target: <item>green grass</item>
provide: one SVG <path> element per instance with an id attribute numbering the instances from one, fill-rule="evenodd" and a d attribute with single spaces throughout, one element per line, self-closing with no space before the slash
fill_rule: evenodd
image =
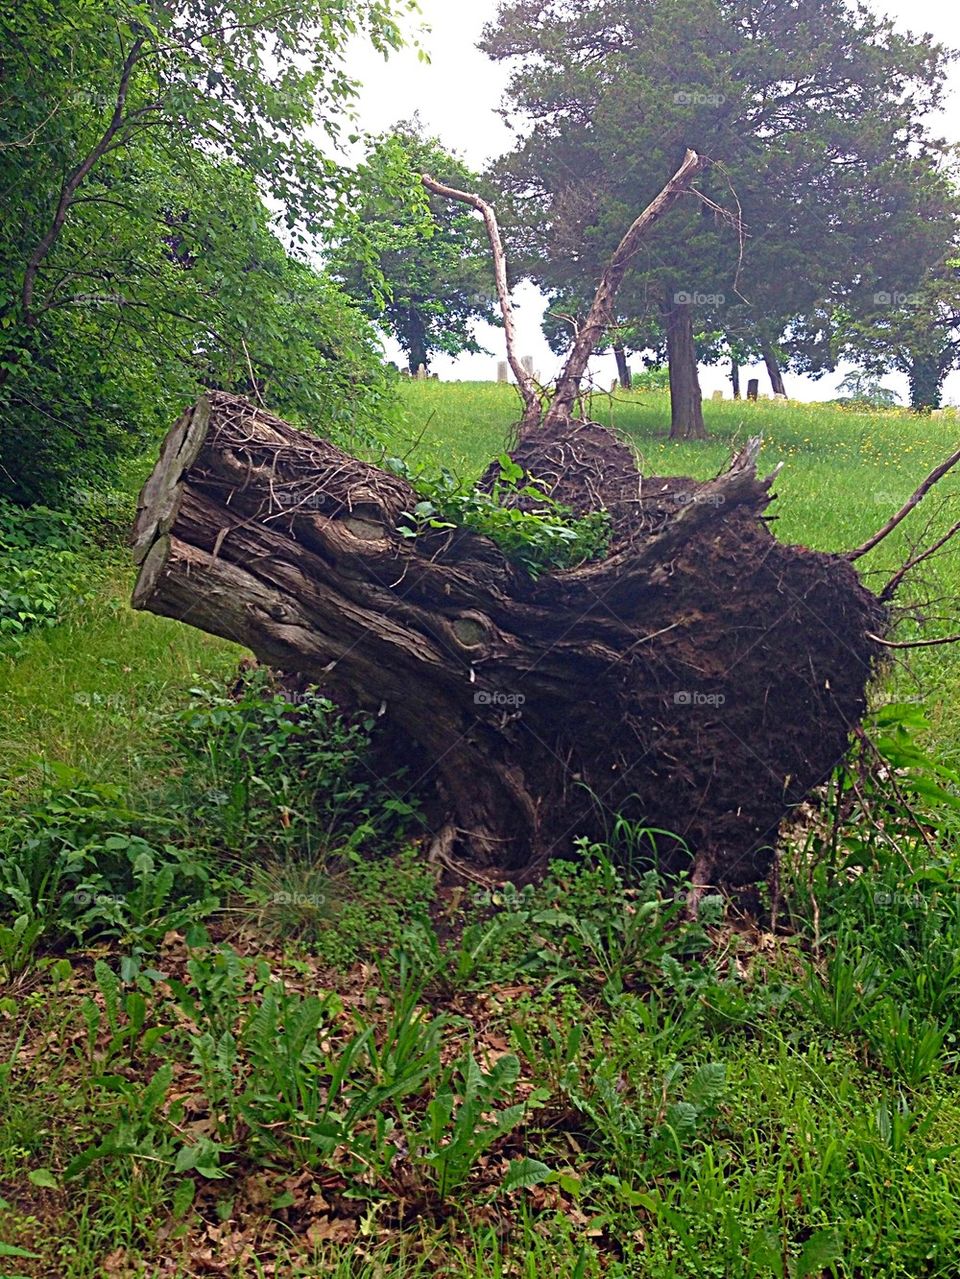
<path id="1" fill-rule="evenodd" d="M 132 570 L 115 568 L 92 597 L 70 613 L 59 627 L 29 634 L 17 653 L 0 658 L 0 775 L 18 790 L 36 780 L 38 761 L 54 761 L 99 780 L 117 782 L 133 788 L 157 767 L 150 754 L 160 712 L 172 705 L 184 703 L 186 689 L 202 675 L 226 675 L 235 668 L 243 650 L 173 621 L 130 610 L 128 601 L 133 579 Z"/>
<path id="2" fill-rule="evenodd" d="M 54 628 L 29 633 L 0 660 L 0 810 L 9 816 L 40 793 L 42 760 L 70 769 L 53 788 L 49 828 L 70 847 L 78 817 L 61 799 L 74 780 L 116 787 L 84 802 L 103 806 L 112 849 L 135 828 L 122 805 L 172 818 L 164 834 L 209 863 L 224 908 L 206 918 L 209 934 L 154 928 L 142 954 L 122 935 L 93 937 L 87 949 L 58 941 L 0 986 L 0 1275 L 81 1279 L 206 1273 L 373 1279 L 573 1276 L 612 1279 L 953 1279 L 960 1254 L 960 918 L 956 842 L 943 823 L 936 864 L 904 864 L 857 828 L 844 829 L 838 858 L 854 857 L 856 874 L 797 859 L 785 868 L 783 912 L 794 932 L 773 938 L 705 903 L 703 925 L 683 923 L 665 885 L 625 887 L 596 848 L 580 872 L 561 867 L 533 894 L 438 891 L 416 853 L 385 859 L 383 847 L 315 863 L 298 857 L 299 839 L 317 845 L 299 799 L 310 789 L 275 708 L 253 734 L 212 701 L 223 732 L 170 744 L 195 685 L 223 685 L 243 653 L 184 625 L 129 610 L 133 573 L 112 554 L 100 558 L 94 592 Z M 708 442 L 671 443 L 664 395 L 595 398 L 592 413 L 634 442 L 646 474 L 714 475 L 748 436 L 763 434 L 762 469 L 784 462 L 773 509 L 780 538 L 835 552 L 851 548 L 880 526 L 956 443 L 960 421 L 806 405 L 707 403 Z M 386 450 L 474 477 L 506 446 L 517 400 L 508 386 L 425 383 L 403 385 L 407 421 Z M 450 1096 L 454 1117 L 466 1087 L 450 1065 L 472 1051 L 485 1069 L 515 1053 L 520 1078 L 479 1116 L 477 1127 L 512 1103 L 526 1107 L 490 1151 L 476 1150 L 440 1193 L 436 1150 L 423 1137 L 430 1106 Z M 934 753 L 960 761 L 960 663 L 950 647 L 922 651 L 886 692 L 928 695 Z M 313 1086 L 368 1029 L 344 1077 L 359 1098 L 413 1073 L 417 1085 L 391 1093 L 329 1148 L 309 1111 Z M 321 1033 L 305 1045 L 323 1064 L 282 1059 L 284 1042 L 315 996 L 325 1002 Z M 876 584 L 906 557 L 921 514 L 861 563 Z M 135 1031 L 137 1001 L 119 1005 L 112 1029 L 100 962 L 125 975 L 120 997 L 143 996 L 145 1022 Z M 216 1146 L 203 1173 L 174 1167 L 181 1148 L 205 1138 Z M 169 1066 L 172 1084 L 155 1115 L 139 1112 L 148 1081 Z M 928 589 L 956 599 L 959 574 L 951 557 L 937 563 Z M 507 1169 L 525 1156 L 541 1163 L 528 1188 L 502 1189 Z M 254 1015 L 278 988 L 289 1002 L 270 1033 Z M 377 796 L 359 792 L 345 808 L 375 826 Z M 240 852 L 260 869 L 221 878 L 221 855 Z M 105 1141 L 104 1153 L 75 1180 L 65 1177 L 72 1161 Z M 217 804 L 230 803 L 233 848 L 218 844 Z"/>
<path id="3" fill-rule="evenodd" d="M 850 550 L 872 532 L 909 496 L 919 481 L 960 443 L 960 419 L 953 416 L 919 417 L 906 411 L 863 413 L 835 406 L 774 401 L 706 402 L 705 415 L 710 438 L 703 442 L 669 441 L 669 397 L 659 392 L 618 393 L 593 397 L 590 416 L 625 435 L 638 451 L 643 472 L 652 475 L 690 475 L 703 481 L 723 468 L 734 449 L 756 434 L 764 438 L 760 470 L 785 465 L 777 484 L 778 537 L 824 550 Z M 517 417 L 518 398 L 509 386 L 490 383 L 428 383 L 406 382 L 402 389 L 408 420 L 406 431 L 390 444 L 394 450 L 413 448 L 416 457 L 445 464 L 465 478 L 474 478 L 509 442 L 511 424 Z M 886 562 L 897 562 L 887 550 Z"/>

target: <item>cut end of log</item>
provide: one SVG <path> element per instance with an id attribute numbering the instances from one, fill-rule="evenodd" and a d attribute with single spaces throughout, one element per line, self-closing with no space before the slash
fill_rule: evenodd
<path id="1" fill-rule="evenodd" d="M 163 568 L 169 557 L 171 540 L 169 534 L 156 536 L 149 546 L 142 561 L 131 602 L 133 608 L 137 610 L 148 610 L 156 593 L 157 587 Z"/>
<path id="2" fill-rule="evenodd" d="M 142 563 L 157 538 L 170 531 L 176 521 L 182 494 L 181 479 L 197 459 L 210 426 L 211 408 L 209 398 L 203 397 L 176 422 L 165 438 L 158 462 L 140 493 L 136 518 L 130 542 L 135 563 Z"/>

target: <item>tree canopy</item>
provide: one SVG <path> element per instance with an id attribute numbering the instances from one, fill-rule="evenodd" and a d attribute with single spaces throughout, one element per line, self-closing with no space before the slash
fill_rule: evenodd
<path id="1" fill-rule="evenodd" d="M 97 467 L 136 432 L 156 429 L 198 384 L 236 385 L 236 378 L 264 377 L 294 416 L 324 413 L 334 400 L 330 375 L 376 388 L 383 376 L 361 317 L 305 261 L 297 263 L 272 232 L 262 196 L 279 212 L 290 249 L 301 249 L 337 218 L 347 177 L 324 151 L 339 136 L 355 87 L 343 68 L 347 42 L 362 32 L 385 52 L 401 41 L 393 6 L 381 0 L 319 0 L 277 9 L 249 0 L 211 6 L 200 0 L 134 3 L 112 0 L 58 6 L 44 2 L 8 8 L 2 20 L 0 176 L 7 198 L 0 219 L 0 474 L 4 488 L 22 497 L 49 495 L 80 465 Z M 364 417 L 363 395 L 354 398 L 354 414 Z"/>
<path id="2" fill-rule="evenodd" d="M 343 225 L 339 245 L 330 265 L 335 275 L 368 316 L 392 334 L 406 354 L 410 373 L 427 366 L 435 353 L 454 355 L 482 350 L 473 332 L 475 321 L 498 323 L 494 282 L 486 234 L 482 222 L 462 206 L 424 191 L 418 177 L 424 172 L 444 183 L 476 190 L 481 180 L 463 163 L 445 149 L 439 139 L 426 137 L 417 121 L 401 123 L 375 141 L 358 175 L 362 196 L 354 213 Z"/>
<path id="3" fill-rule="evenodd" d="M 756 4 L 755 0 L 508 0 L 485 33 L 484 47 L 492 58 L 514 63 L 505 109 L 527 133 L 519 149 L 499 160 L 494 175 L 522 213 L 524 268 L 541 286 L 568 299 L 585 296 L 617 236 L 690 146 L 714 162 L 701 184 L 703 195 L 646 242 L 620 301 L 620 318 L 629 327 L 644 319 L 665 330 L 672 364 L 688 366 L 674 384 L 674 434 L 702 433 L 694 357 L 693 331 L 728 333 L 740 352 L 773 350 L 794 318 L 816 309 L 831 293 L 860 279 L 874 292 L 890 286 L 889 244 L 914 230 L 918 217 L 935 215 L 944 239 L 949 197 L 940 175 L 944 146 L 929 133 L 925 116 L 940 103 L 948 54 L 935 42 L 897 33 L 890 21 L 837 0 Z M 927 192 L 925 215 L 918 210 L 917 185 Z"/>

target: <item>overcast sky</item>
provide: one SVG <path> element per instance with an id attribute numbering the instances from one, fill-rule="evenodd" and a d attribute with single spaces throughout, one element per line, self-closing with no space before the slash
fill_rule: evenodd
<path id="1" fill-rule="evenodd" d="M 418 0 L 427 29 L 420 38 L 432 61 L 425 65 L 411 49 L 385 61 L 364 47 L 351 58 L 350 71 L 364 86 L 360 102 L 361 124 L 370 132 L 380 132 L 418 112 L 427 129 L 478 169 L 510 147 L 514 137 L 496 113 L 506 85 L 507 68 L 492 62 L 475 47 L 485 24 L 496 16 L 498 0 Z M 902 29 L 928 34 L 951 47 L 960 47 L 960 6 L 953 0 L 872 0 L 870 6 L 893 17 Z M 533 355 L 538 372 L 547 380 L 556 372 L 558 362 L 543 339 L 540 326 L 544 308 L 543 298 L 530 285 L 522 285 L 515 294 L 521 354 Z M 489 380 L 496 376 L 496 363 L 505 355 L 501 331 L 482 324 L 477 331 L 481 342 L 493 353 L 488 356 L 437 357 L 432 367 L 442 378 Z M 953 65 L 949 99 L 936 127 L 951 142 L 960 142 L 960 65 Z M 787 392 L 805 400 L 832 398 L 843 372 L 817 381 L 790 374 Z M 701 382 L 706 395 L 719 388 L 729 395 L 729 384 L 722 367 L 702 367 Z M 616 376 L 612 357 L 595 361 L 595 375 L 604 383 Z M 947 379 L 946 399 L 960 403 L 960 372 Z M 905 400 L 906 380 L 895 376 L 886 380 Z M 762 368 L 744 374 L 761 377 L 761 392 L 769 391 Z M 395 347 L 389 354 L 399 360 Z"/>

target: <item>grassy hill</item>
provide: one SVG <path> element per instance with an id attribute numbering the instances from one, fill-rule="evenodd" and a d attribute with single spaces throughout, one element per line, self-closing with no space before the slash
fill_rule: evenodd
<path id="1" fill-rule="evenodd" d="M 243 651 L 184 626 L 128 609 L 133 574 L 119 548 L 58 551 L 20 589 L 37 593 L 48 578 L 67 599 L 59 620 L 3 642 L 0 684 L 0 1275 L 86 1279 L 102 1276 L 415 1276 L 858 1277 L 953 1277 L 960 1248 L 960 908 L 955 781 L 937 768 L 960 763 L 960 667 L 952 646 L 922 650 L 875 692 L 877 704 L 903 703 L 877 730 L 902 787 L 868 797 L 854 768 L 836 778 L 823 814 L 804 814 L 786 844 L 778 900 L 728 903 L 713 895 L 687 920 L 682 887 L 621 868 L 651 844 L 643 829 L 623 829 L 525 892 L 445 884 L 422 859 L 422 826 L 402 769 L 372 771 L 363 727 L 346 723 L 319 697 L 289 702 L 261 676 L 228 697 Z M 713 475 L 747 436 L 763 435 L 762 467 L 784 462 L 773 509 L 778 537 L 826 550 L 850 549 L 876 530 L 957 442 L 957 420 L 799 404 L 708 403 L 709 442 L 670 443 L 665 396 L 595 397 L 590 413 L 633 441 L 647 474 Z M 506 446 L 516 401 L 504 385 L 404 383 L 404 416 L 384 451 L 471 479 Z M 911 537 L 950 527 L 952 513 L 936 502 L 861 562 L 877 584 L 907 557 Z M 925 595 L 957 598 L 957 558 L 944 557 L 927 576 Z M 131 492 L 153 463 L 131 473 Z"/>

